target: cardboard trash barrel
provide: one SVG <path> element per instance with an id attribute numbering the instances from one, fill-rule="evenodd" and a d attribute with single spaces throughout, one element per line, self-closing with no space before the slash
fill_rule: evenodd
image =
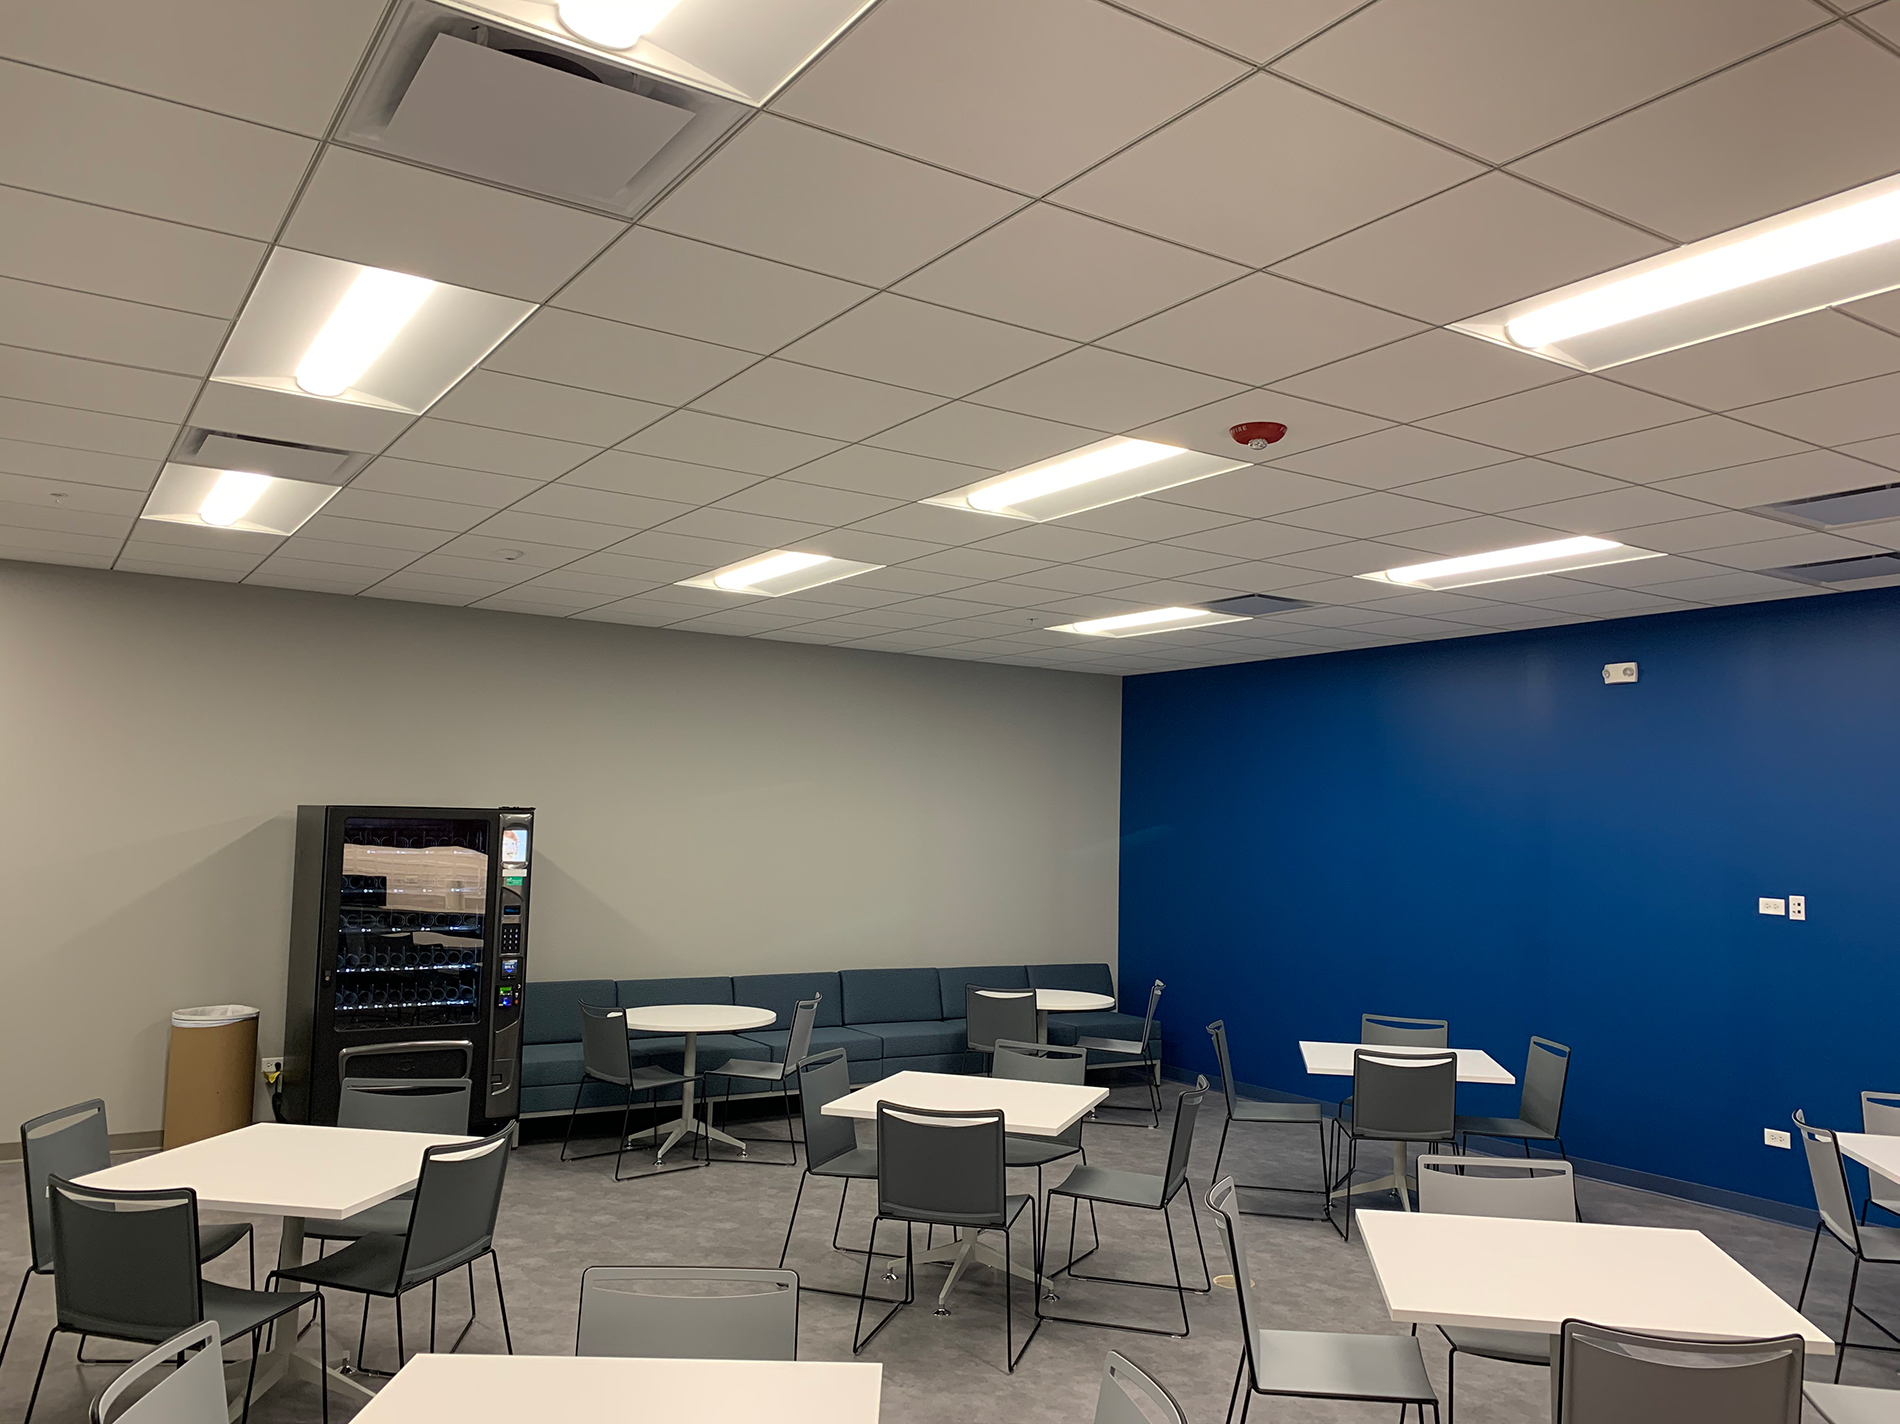
<path id="1" fill-rule="evenodd" d="M 172 1014 L 162 1146 L 169 1149 L 248 1126 L 252 1120 L 259 1009 L 243 1005 L 230 1004 L 181 1009 Z"/>

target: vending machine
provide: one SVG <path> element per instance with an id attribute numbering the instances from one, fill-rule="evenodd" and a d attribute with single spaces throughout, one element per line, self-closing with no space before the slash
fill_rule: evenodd
<path id="1" fill-rule="evenodd" d="M 522 995 L 526 978 L 533 811 L 528 808 L 473 809 L 303 805 L 297 821 L 281 1111 L 290 1122 L 335 1124 L 343 1075 L 440 1080 L 467 1072 L 472 1082 L 470 1132 L 491 1132 L 518 1114 Z"/>

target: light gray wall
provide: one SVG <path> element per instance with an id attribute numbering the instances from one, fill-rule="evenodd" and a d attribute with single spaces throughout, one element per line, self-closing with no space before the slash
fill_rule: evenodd
<path id="1" fill-rule="evenodd" d="M 106 1098 L 115 1134 L 159 1127 L 169 1010 L 225 1000 L 258 1005 L 265 1050 L 281 1041 L 294 808 L 301 802 L 537 806 L 531 978 L 727 973 L 831 967 L 1116 959 L 1120 694 L 1115 678 L 0 561 L 0 778 L 7 898 L 0 948 L 0 1127 L 7 1138 L 27 1116 L 96 1094 Z"/>

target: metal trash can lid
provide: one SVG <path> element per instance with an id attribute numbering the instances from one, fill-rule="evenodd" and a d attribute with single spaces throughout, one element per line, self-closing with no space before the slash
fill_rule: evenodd
<path id="1" fill-rule="evenodd" d="M 223 1026 L 259 1017 L 260 1011 L 256 1008 L 239 1004 L 224 1004 L 174 1010 L 171 1023 L 176 1027 L 206 1027 Z"/>

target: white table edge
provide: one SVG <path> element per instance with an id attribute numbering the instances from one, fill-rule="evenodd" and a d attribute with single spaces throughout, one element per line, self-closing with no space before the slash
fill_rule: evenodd
<path id="1" fill-rule="evenodd" d="M 826 1104 L 821 1110 L 822 1114 L 858 1121 L 875 1121 L 877 1106 L 886 1099 L 874 1099 L 868 1109 L 854 1107 L 849 1110 L 839 1110 L 839 1105 L 850 1097 L 878 1087 L 880 1083 L 870 1083 L 854 1088 L 848 1096 Z M 1052 1132 L 1045 1135 L 1054 1137 L 1067 1130 L 1101 1104 L 1110 1094 L 1108 1087 L 1089 1087 L 1084 1088 L 1090 1095 L 1090 1100 Z M 985 1081 L 977 1075 L 955 1074 L 934 1074 L 930 1076 Z M 1029 1132 L 1027 1127 L 1018 1125 L 1014 1131 Z M 920 1072 L 924 1070 L 904 1070 L 908 1072 Z M 1069 1086 L 1044 1084 L 1039 1086 Z M 907 1106 L 926 1106 L 921 1103 Z"/>

